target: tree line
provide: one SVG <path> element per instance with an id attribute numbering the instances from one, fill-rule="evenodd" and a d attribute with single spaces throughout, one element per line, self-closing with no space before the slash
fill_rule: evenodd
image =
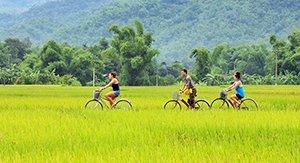
<path id="1" fill-rule="evenodd" d="M 255 45 L 243 45 L 234 47 L 222 44 L 217 45 L 212 51 L 206 48 L 201 47 L 192 50 L 190 57 L 195 59 L 195 63 L 193 70 L 195 74 L 195 79 L 201 82 L 203 82 L 209 85 L 216 85 L 228 83 L 232 77 L 229 75 L 234 73 L 234 71 L 240 71 L 244 76 L 243 78 L 244 82 L 251 84 L 300 84 L 300 29 L 293 29 L 292 33 L 288 35 L 288 40 L 285 40 L 273 34 L 269 38 L 269 44 L 262 43 Z"/>
<path id="2" fill-rule="evenodd" d="M 295 28 L 286 40 L 274 35 L 270 35 L 268 43 L 252 45 L 231 46 L 224 44 L 217 45 L 213 50 L 203 47 L 192 49 L 189 55 L 185 55 L 185 58 L 194 60 L 194 65 L 185 65 L 183 61 L 176 61 L 172 63 L 159 62 L 157 58 L 160 53 L 159 49 L 153 47 L 154 40 L 152 32 L 145 32 L 143 24 L 136 19 L 133 26 L 126 25 L 121 27 L 115 24 L 110 27 L 111 38 L 101 38 L 98 44 L 92 45 L 71 45 L 67 43 L 61 43 L 51 40 L 41 46 L 33 46 L 29 38 L 21 40 L 17 38 L 8 38 L 4 42 L 0 42 L 0 84 L 48 84 L 79 85 L 92 85 L 94 78 L 97 85 L 102 85 L 107 81 L 103 76 L 111 71 L 115 71 L 119 73 L 119 77 L 122 85 L 172 85 L 181 82 L 180 72 L 182 68 L 189 68 L 191 76 L 197 83 L 207 85 L 214 85 L 229 84 L 232 79 L 232 75 L 234 71 L 240 71 L 243 75 L 244 82 L 248 84 L 300 84 L 300 30 Z"/>

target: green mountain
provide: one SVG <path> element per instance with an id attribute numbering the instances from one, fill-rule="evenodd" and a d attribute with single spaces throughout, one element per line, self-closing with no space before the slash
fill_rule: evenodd
<path id="1" fill-rule="evenodd" d="M 0 3 L 0 13 L 15 14 L 23 13 L 24 12 L 28 11 L 31 7 L 38 6 L 50 1 L 55 1 L 53 0 L 1 0 Z"/>
<path id="2" fill-rule="evenodd" d="M 299 0 L 273 0 L 247 1 L 230 0 L 226 1 L 220 0 L 213 0 L 207 1 L 193 0 L 62 0 L 54 2 L 48 2 L 43 5 L 31 8 L 29 11 L 16 16 L 0 15 L 0 40 L 2 41 L 9 37 L 16 37 L 21 38 L 30 37 L 34 44 L 38 45 L 45 43 L 48 39 L 53 39 L 60 42 L 66 42 L 72 44 L 94 44 L 98 43 L 101 37 L 111 37 L 108 31 L 109 27 L 113 24 L 118 24 L 121 26 L 125 24 L 133 24 L 133 19 L 138 19 L 144 23 L 146 30 L 154 32 L 154 37 L 156 41 L 154 46 L 161 50 L 161 54 L 159 58 L 163 61 L 187 60 L 185 59 L 193 48 L 202 46 L 211 48 L 220 43 L 224 43 L 232 45 L 251 43 L 267 42 L 270 34 L 276 34 L 282 37 L 286 37 L 293 27 L 300 27 L 300 5 Z"/>

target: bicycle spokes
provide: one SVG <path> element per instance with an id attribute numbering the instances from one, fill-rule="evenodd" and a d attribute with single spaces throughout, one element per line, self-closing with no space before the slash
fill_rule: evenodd
<path id="1" fill-rule="evenodd" d="M 175 108 L 180 104 L 174 103 L 170 104 L 169 103 L 168 108 L 171 110 L 177 109 Z"/>
<path id="2" fill-rule="evenodd" d="M 103 106 L 102 105 L 98 100 L 94 99 L 89 101 L 88 101 L 85 106 L 86 109 L 103 109 Z"/>
<path id="3" fill-rule="evenodd" d="M 113 107 L 117 109 L 124 110 L 128 110 L 132 109 L 132 106 L 130 102 L 126 100 L 120 100 L 118 101 L 117 101 L 115 105 Z"/>
<path id="4" fill-rule="evenodd" d="M 172 100 L 168 101 L 164 106 L 164 109 L 169 110 L 177 110 L 181 109 L 181 106 L 178 101 L 174 100 Z"/>
<path id="5" fill-rule="evenodd" d="M 254 100 L 249 98 L 250 99 L 246 99 L 242 101 L 239 107 L 240 109 L 244 110 L 253 111 L 251 110 L 256 110 L 258 109 L 258 105 L 257 104 Z"/>
<path id="6" fill-rule="evenodd" d="M 221 98 L 218 98 L 216 99 L 212 102 L 211 107 L 215 109 L 228 109 L 229 107 L 229 105 L 226 100 L 225 100 Z"/>
<path id="7" fill-rule="evenodd" d="M 195 109 L 198 110 L 206 110 L 210 108 L 210 106 L 208 102 L 205 100 L 201 99 L 195 102 Z"/>

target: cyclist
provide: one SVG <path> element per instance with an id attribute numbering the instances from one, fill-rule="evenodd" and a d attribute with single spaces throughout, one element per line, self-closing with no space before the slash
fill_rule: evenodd
<path id="1" fill-rule="evenodd" d="M 192 79 L 188 74 L 187 70 L 186 69 L 182 69 L 181 74 L 184 79 L 184 83 L 182 89 L 180 91 L 181 93 L 185 93 L 185 94 L 189 95 L 188 104 L 190 105 L 189 108 L 191 109 L 195 107 L 195 103 L 196 89 L 194 83 Z"/>
<path id="2" fill-rule="evenodd" d="M 228 88 L 224 90 L 229 91 L 230 91 L 234 89 L 235 89 L 236 93 L 237 94 L 235 94 L 230 97 L 233 101 L 234 107 L 237 108 L 240 103 L 240 100 L 245 96 L 243 84 L 241 80 L 240 81 L 241 76 L 240 72 L 236 72 L 233 76 L 233 79 L 236 81 Z"/>
<path id="3" fill-rule="evenodd" d="M 109 79 L 111 80 L 110 83 L 109 83 L 105 86 L 100 89 L 100 91 L 101 91 L 109 87 L 112 87 L 113 89 L 113 91 L 106 94 L 105 96 L 108 101 L 109 101 L 110 105 L 110 107 L 112 107 L 114 103 L 116 96 L 117 98 L 120 94 L 120 86 L 118 81 L 116 77 L 117 77 L 117 73 L 116 72 L 112 72 L 110 73 L 109 74 Z"/>

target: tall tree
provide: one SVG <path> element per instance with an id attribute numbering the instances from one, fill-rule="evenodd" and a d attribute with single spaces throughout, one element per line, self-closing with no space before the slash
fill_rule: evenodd
<path id="1" fill-rule="evenodd" d="M 102 69 L 98 67 L 96 68 L 96 66 L 102 66 L 102 65 L 98 63 L 99 64 L 95 63 L 95 61 L 93 55 L 88 51 L 81 49 L 76 52 L 75 56 L 72 60 L 70 66 L 71 71 L 72 69 L 72 75 L 76 77 L 81 83 L 82 85 L 86 85 L 86 83 L 93 80 L 93 70 L 95 69 L 100 70 L 98 69 Z"/>
<path id="2" fill-rule="evenodd" d="M 210 71 L 210 60 L 209 55 L 210 57 L 210 51 L 206 48 L 199 48 L 197 49 L 193 49 L 191 55 L 190 53 L 190 58 L 195 58 L 195 73 L 198 80 L 202 80 Z"/>
<path id="3" fill-rule="evenodd" d="M 283 63 L 282 63 L 286 57 L 287 56 L 286 54 L 288 51 L 288 46 L 286 42 L 282 39 L 278 39 L 276 35 L 271 35 L 269 41 L 272 46 L 272 50 L 275 57 L 275 76 L 276 82 L 275 82 L 277 85 L 278 78 L 278 74 L 279 72 L 283 72 L 283 69 L 281 68 Z"/>
<path id="4" fill-rule="evenodd" d="M 24 44 L 23 42 L 16 38 L 9 38 L 5 40 L 5 44 L 4 45 L 7 50 L 7 52 L 11 55 L 11 59 L 12 63 L 18 63 L 24 59 L 22 58 L 26 55 L 25 54 L 30 52 L 29 48 L 30 48 L 31 45 Z"/>
<path id="5" fill-rule="evenodd" d="M 288 37 L 289 42 L 290 40 L 291 46 L 291 50 L 294 54 L 295 53 L 297 48 L 300 47 L 300 29 L 297 28 L 293 29 L 292 35 L 291 33 Z"/>
<path id="6" fill-rule="evenodd" d="M 150 85 L 149 75 L 146 70 L 151 64 L 153 58 L 159 54 L 159 50 L 151 47 L 151 46 L 154 41 L 152 37 L 152 33 L 150 32 L 144 34 L 144 28 L 142 23 L 135 19 L 135 28 L 128 26 L 124 26 L 120 28 L 118 25 L 112 25 L 109 31 L 114 34 L 112 42 L 112 47 L 117 54 L 120 58 L 121 68 L 121 79 L 123 84 L 128 85 Z"/>
<path id="7" fill-rule="evenodd" d="M 62 57 L 61 53 L 61 49 L 57 43 L 53 40 L 49 40 L 51 41 L 48 41 L 48 43 L 44 45 L 40 54 L 41 58 L 42 62 L 43 60 L 43 65 L 41 66 L 46 67 L 50 64 L 48 63 L 50 63 L 58 61 L 60 61 Z"/>

